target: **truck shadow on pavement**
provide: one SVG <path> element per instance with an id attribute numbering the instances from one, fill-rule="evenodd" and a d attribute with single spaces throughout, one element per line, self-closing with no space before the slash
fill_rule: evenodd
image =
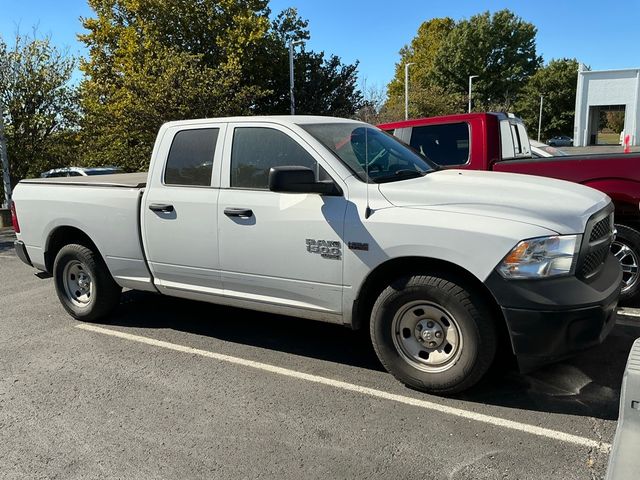
<path id="1" fill-rule="evenodd" d="M 514 366 L 510 369 L 499 371 L 495 367 L 484 381 L 471 391 L 460 395 L 461 399 L 513 408 L 592 417 L 608 420 L 616 420 L 618 416 L 621 384 L 629 352 L 635 339 L 640 336 L 640 321 L 638 326 L 616 325 L 603 344 L 580 353 L 563 361 L 543 367 L 527 374 L 520 374 Z"/>
<path id="2" fill-rule="evenodd" d="M 0 253 L 4 253 L 9 251 L 13 251 L 14 247 L 13 243 L 15 239 L 15 235 L 14 235 L 12 230 L 0 228 Z"/>
<path id="3" fill-rule="evenodd" d="M 341 326 L 312 321 L 160 296 L 148 293 L 130 291 L 123 294 L 123 303 L 109 321 L 110 325 L 135 328 L 165 328 L 218 339 L 223 341 L 256 347 L 378 371 L 384 371 L 364 332 L 355 332 Z M 536 411 L 593 417 L 608 420 L 617 420 L 621 383 L 629 351 L 634 340 L 640 336 L 640 321 L 637 326 L 618 324 L 604 343 L 562 362 L 550 365 L 527 374 L 518 373 L 514 362 L 500 361 L 480 384 L 456 398 L 464 401 Z"/>

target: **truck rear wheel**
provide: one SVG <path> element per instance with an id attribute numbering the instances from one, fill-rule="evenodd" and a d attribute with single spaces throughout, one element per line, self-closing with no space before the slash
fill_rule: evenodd
<path id="1" fill-rule="evenodd" d="M 613 254 L 620 262 L 622 267 L 623 273 L 622 287 L 620 297 L 620 301 L 627 302 L 637 300 L 640 296 L 640 233 L 634 229 L 624 225 L 616 225 L 617 234 L 611 248 Z"/>
<path id="2" fill-rule="evenodd" d="M 121 289 L 114 281 L 102 259 L 90 249 L 84 246 L 76 244 L 71 244 L 63 247 L 58 253 L 55 260 L 53 269 L 56 291 L 57 295 L 64 308 L 76 319 L 84 321 L 97 321 L 109 315 L 119 304 Z"/>
<path id="3" fill-rule="evenodd" d="M 397 280 L 382 292 L 373 307 L 370 326 L 370 334 L 375 351 L 385 368 L 399 380 L 409 386 L 428 393 L 449 394 L 460 392 L 472 386 L 487 372 L 495 356 L 497 339 L 496 327 L 490 311 L 481 297 L 463 286 L 448 274 L 437 276 L 412 276 Z"/>

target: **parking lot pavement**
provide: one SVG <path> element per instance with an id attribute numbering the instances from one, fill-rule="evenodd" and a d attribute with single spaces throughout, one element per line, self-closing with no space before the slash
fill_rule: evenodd
<path id="1" fill-rule="evenodd" d="M 599 145 L 597 146 L 573 147 L 561 146 L 563 147 L 556 147 L 569 155 L 587 155 L 596 154 L 623 153 L 623 147 L 620 145 Z M 640 147 L 636 146 L 631 148 L 631 152 L 636 153 L 640 152 Z"/>
<path id="2" fill-rule="evenodd" d="M 620 385 L 628 351 L 640 331 L 640 310 L 628 309 L 603 345 L 572 359 L 526 375 L 501 367 L 475 389 L 456 398 L 440 398 L 409 390 L 385 373 L 363 336 L 338 326 L 126 291 L 122 304 L 108 324 L 83 324 L 70 318 L 58 303 L 51 280 L 40 280 L 11 253 L 11 235 L 0 233 L 0 476 L 6 478 L 450 478 L 454 479 L 543 478 L 574 479 L 603 478 L 616 424 Z"/>

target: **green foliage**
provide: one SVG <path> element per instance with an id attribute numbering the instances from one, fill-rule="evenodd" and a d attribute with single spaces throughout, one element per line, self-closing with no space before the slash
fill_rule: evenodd
<path id="1" fill-rule="evenodd" d="M 262 39 L 269 26 L 266 1 L 252 0 L 199 1 L 185 0 L 88 0 L 97 17 L 83 20 L 83 25 L 89 32 L 78 37 L 89 47 L 90 57 L 80 65 L 86 77 L 81 86 L 84 117 L 82 135 L 86 156 L 84 164 L 121 166 L 128 170 L 139 170 L 147 168 L 157 129 L 164 122 L 177 119 L 246 114 L 263 94 L 258 86 L 243 83 L 243 73 L 251 59 L 243 53 Z"/>
<path id="2" fill-rule="evenodd" d="M 340 58 L 334 55 L 324 58 L 324 52 L 317 53 L 303 51 L 296 61 L 299 66 L 296 70 L 297 78 L 295 91 L 296 99 L 296 114 L 328 115 L 342 117 L 351 117 L 361 105 L 362 95 L 356 86 L 357 80 L 357 64 L 342 64 Z"/>
<path id="3" fill-rule="evenodd" d="M 513 111 L 524 120 L 532 138 L 536 138 L 539 113 L 540 95 L 544 96 L 543 106 L 541 140 L 547 139 L 555 135 L 563 134 L 571 135 L 573 131 L 578 64 L 576 59 L 558 59 L 539 69 L 535 74 L 530 77 L 520 93 Z"/>
<path id="4" fill-rule="evenodd" d="M 436 57 L 434 69 L 440 85 L 452 92 L 467 96 L 468 88 L 468 76 L 479 75 L 474 81 L 474 102 L 478 110 L 509 110 L 528 77 L 534 74 L 543 61 L 536 53 L 535 37 L 537 28 L 506 9 L 491 14 L 486 12 L 458 22 L 445 40 Z"/>
<path id="5" fill-rule="evenodd" d="M 80 64 L 86 77 L 81 86 L 84 118 L 82 134 L 86 156 L 84 164 L 121 166 L 128 170 L 139 170 L 147 168 L 157 129 L 164 122 L 177 119 L 289 112 L 288 41 L 308 38 L 307 22 L 299 18 L 294 8 L 286 10 L 270 23 L 267 0 L 88 0 L 97 17 L 82 20 L 88 33 L 78 36 L 89 48 L 90 58 Z M 355 111 L 360 96 L 355 87 L 357 65 L 343 65 L 338 57 L 304 51 L 296 55 L 296 81 L 297 113 L 348 115 Z"/>
<path id="6" fill-rule="evenodd" d="M 450 92 L 439 84 L 435 74 L 435 61 L 447 38 L 456 25 L 450 17 L 432 19 L 421 24 L 416 35 L 410 45 L 403 47 L 400 51 L 400 61 L 396 64 L 394 77 L 388 86 L 388 99 L 381 112 L 381 116 L 384 121 L 391 121 L 404 119 L 404 71 L 406 63 L 414 63 L 409 68 L 409 82 L 410 100 L 409 111 L 410 117 L 432 116 L 458 112 L 464 107 L 464 100 L 460 94 Z"/>
<path id="7" fill-rule="evenodd" d="M 622 132 L 624 128 L 625 116 L 625 112 L 621 110 L 617 111 L 606 111 L 605 116 L 606 123 L 602 124 L 601 122 L 601 128 L 606 126 L 611 130 L 616 133 Z"/>
<path id="8" fill-rule="evenodd" d="M 384 107 L 389 120 L 398 119 L 404 108 L 404 65 L 411 62 L 409 88 L 411 98 L 409 112 L 411 117 L 430 116 L 464 112 L 467 104 L 468 80 L 469 75 L 481 75 L 474 82 L 474 103 L 477 110 L 508 110 L 527 78 L 535 72 L 541 63 L 541 58 L 536 55 L 535 39 L 536 27 L 506 10 L 501 10 L 491 15 L 489 11 L 455 23 L 451 18 L 436 18 L 423 23 L 411 43 L 400 51 L 400 62 L 396 64 L 395 76 L 388 86 L 388 100 Z"/>
<path id="9" fill-rule="evenodd" d="M 400 61 L 396 64 L 394 77 L 388 87 L 389 97 L 404 97 L 404 67 L 406 63 L 414 63 L 410 67 L 410 88 L 418 88 L 426 84 L 432 84 L 435 60 L 446 39 L 456 24 L 450 17 L 444 18 L 436 18 L 422 23 L 419 28 L 417 34 L 412 40 L 410 45 L 403 47 L 400 51 Z"/>
<path id="10" fill-rule="evenodd" d="M 77 126 L 77 92 L 69 82 L 75 65 L 75 60 L 56 49 L 47 37 L 40 39 L 33 37 L 16 35 L 13 43 L 10 47 L 0 37 L 0 104 L 4 121 L 12 186 L 22 178 L 39 176 L 42 171 L 71 164 L 75 158 L 78 143 Z"/>
<path id="11" fill-rule="evenodd" d="M 325 58 L 324 52 L 307 51 L 302 45 L 294 55 L 294 90 L 297 114 L 331 115 L 351 117 L 362 104 L 362 93 L 356 88 L 358 64 L 343 64 L 340 58 L 334 55 Z M 299 17 L 295 8 L 288 8 L 277 16 L 258 51 L 254 52 L 252 75 L 248 82 L 261 86 L 262 91 L 269 92 L 255 105 L 254 114 L 286 114 L 290 112 L 289 77 L 289 50 L 288 46 L 290 41 L 304 40 L 309 39 L 308 22 Z"/>

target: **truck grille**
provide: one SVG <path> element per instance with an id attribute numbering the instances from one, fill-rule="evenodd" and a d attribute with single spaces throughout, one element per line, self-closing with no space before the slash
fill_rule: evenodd
<path id="1" fill-rule="evenodd" d="M 585 279 L 589 279 L 599 272 L 608 256 L 614 236 L 613 211 L 613 206 L 593 215 L 588 222 L 585 232 L 584 239 L 590 239 L 582 245 L 578 268 L 578 275 Z"/>
<path id="2" fill-rule="evenodd" d="M 587 278 L 591 276 L 598 271 L 599 267 L 603 264 L 606 258 L 610 248 L 609 243 L 603 247 L 599 247 L 599 248 L 589 253 L 584 257 L 582 265 L 580 272 L 581 276 Z"/>
<path id="3" fill-rule="evenodd" d="M 590 242 L 598 240 L 611 234 L 612 230 L 612 224 L 611 219 L 612 215 L 610 215 L 597 222 L 593 227 L 590 236 Z"/>

